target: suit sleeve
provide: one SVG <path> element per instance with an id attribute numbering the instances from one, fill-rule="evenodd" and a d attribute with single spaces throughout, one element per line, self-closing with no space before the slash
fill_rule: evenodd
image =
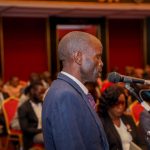
<path id="1" fill-rule="evenodd" d="M 49 120 L 51 120 L 52 132 L 54 140 L 57 144 L 56 145 L 56 149 L 63 150 L 75 150 L 79 149 L 86 150 L 85 145 L 84 147 L 83 137 L 81 131 L 81 123 L 82 121 L 81 114 L 80 110 L 82 109 L 79 100 L 81 97 L 71 93 L 65 93 L 57 96 L 55 102 L 52 104 L 50 116 Z M 83 123 L 82 126 L 84 126 Z"/>
<path id="2" fill-rule="evenodd" d="M 150 130 L 150 114 L 146 114 L 145 112 L 143 113 L 141 113 L 140 120 L 142 126 L 146 134 L 148 130 L 149 132 Z"/>
<path id="3" fill-rule="evenodd" d="M 144 111 L 141 113 L 140 119 L 140 123 L 139 127 L 141 132 L 141 135 L 144 135 L 141 137 L 144 137 L 146 144 L 148 147 L 149 150 L 150 148 L 150 138 L 148 138 L 147 133 L 149 130 L 150 132 L 150 114 L 148 112 Z"/>

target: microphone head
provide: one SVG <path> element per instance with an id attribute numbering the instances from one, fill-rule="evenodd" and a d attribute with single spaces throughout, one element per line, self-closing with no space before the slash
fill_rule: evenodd
<path id="1" fill-rule="evenodd" d="M 121 75 L 119 73 L 115 72 L 112 72 L 108 74 L 108 78 L 107 79 L 111 82 L 112 82 L 116 83 L 121 81 L 122 79 Z"/>

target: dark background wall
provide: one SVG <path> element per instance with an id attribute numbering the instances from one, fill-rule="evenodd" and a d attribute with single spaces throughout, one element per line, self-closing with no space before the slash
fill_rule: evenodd
<path id="1" fill-rule="evenodd" d="M 32 72 L 41 72 L 47 70 L 48 70 L 48 64 L 46 46 L 46 23 L 45 19 L 33 18 L 4 18 L 3 21 L 3 43 L 4 62 L 3 60 L 4 71 L 3 75 L 5 80 L 8 80 L 12 75 L 16 75 L 20 77 L 21 79 L 26 80 L 28 79 L 28 75 Z"/>
<path id="2" fill-rule="evenodd" d="M 57 57 L 57 46 L 50 46 L 56 44 L 65 33 L 71 31 L 66 29 L 57 30 L 53 27 L 58 24 L 57 23 L 52 25 L 52 21 L 50 18 L 49 23 L 53 26 L 49 26 L 49 30 L 47 30 L 46 23 L 46 19 L 42 18 L 2 18 L 2 30 L 3 34 L 1 42 L 3 43 L 2 49 L 0 49 L 2 55 L 1 57 L 1 63 L 0 67 L 1 71 L 1 76 L 3 76 L 4 80 L 8 80 L 12 75 L 17 75 L 23 80 L 27 80 L 31 72 L 36 72 L 40 73 L 46 70 L 50 70 L 51 74 L 55 74 L 58 70 Z M 148 65 L 150 63 L 149 59 L 150 55 L 149 49 L 150 49 L 150 21 L 149 17 L 146 21 L 146 26 L 143 25 L 144 19 L 108 19 L 103 18 L 98 20 L 100 24 L 100 28 L 99 28 L 101 35 L 97 35 L 97 30 L 94 25 L 93 28 L 86 29 L 82 29 L 82 30 L 93 34 L 101 38 L 104 46 L 103 59 L 104 65 L 103 69 L 105 74 L 110 71 L 115 67 L 119 67 L 119 72 L 124 73 L 125 66 L 130 65 L 136 67 L 144 67 L 146 58 Z M 143 39 L 147 40 L 146 44 L 147 51 L 144 59 L 144 44 Z M 145 26 L 147 30 L 146 38 L 143 38 L 143 33 Z M 47 32 L 50 32 L 50 37 L 51 38 L 47 39 Z M 47 44 L 52 48 L 47 51 Z M 98 22 L 91 19 L 90 23 L 92 22 L 97 23 Z M 49 64 L 53 69 L 51 70 L 48 69 Z M 59 40 L 57 34 L 59 34 Z"/>
<path id="3" fill-rule="evenodd" d="M 114 67 L 118 67 L 119 68 L 119 72 L 124 73 L 125 66 L 131 66 L 144 68 L 144 51 L 143 46 L 144 48 L 143 41 L 143 20 L 141 19 L 110 19 L 108 25 L 109 23 L 109 62 L 108 67 L 109 65 L 109 71 L 113 70 Z"/>

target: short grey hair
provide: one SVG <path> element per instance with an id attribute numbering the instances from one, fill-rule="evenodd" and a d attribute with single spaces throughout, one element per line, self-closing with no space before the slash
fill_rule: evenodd
<path id="1" fill-rule="evenodd" d="M 73 53 L 73 52 L 80 51 L 86 51 L 89 47 L 90 39 L 94 37 L 95 38 L 97 38 L 88 33 L 80 31 L 73 31 L 71 32 L 70 32 L 63 37 L 59 43 L 58 48 L 59 59 L 62 61 L 64 61 L 69 58 L 70 58 Z"/>

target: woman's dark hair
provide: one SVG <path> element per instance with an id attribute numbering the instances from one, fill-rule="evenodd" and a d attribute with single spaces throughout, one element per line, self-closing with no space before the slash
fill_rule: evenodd
<path id="1" fill-rule="evenodd" d="M 98 113 L 102 115 L 106 115 L 109 108 L 115 105 L 118 101 L 119 96 L 122 94 L 124 94 L 125 96 L 124 88 L 118 85 L 114 84 L 110 86 L 104 91 L 99 99 L 100 103 L 99 101 L 99 106 Z M 127 99 L 126 101 L 126 108 L 127 106 Z"/>

